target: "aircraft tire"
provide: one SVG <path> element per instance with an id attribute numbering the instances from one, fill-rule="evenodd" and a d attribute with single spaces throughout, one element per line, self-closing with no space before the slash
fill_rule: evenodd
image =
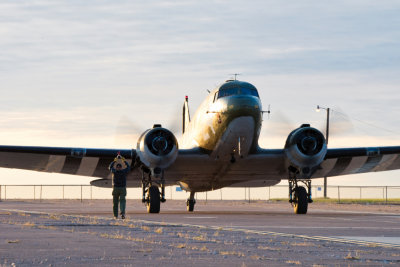
<path id="1" fill-rule="evenodd" d="M 305 214 L 307 213 L 308 205 L 308 201 L 307 192 L 305 188 L 303 187 L 297 187 L 295 188 L 294 197 L 294 206 L 293 204 L 295 214 Z"/>
<path id="2" fill-rule="evenodd" d="M 147 209 L 148 213 L 159 213 L 160 211 L 160 194 L 158 186 L 154 186 L 154 185 L 149 188 L 149 200 L 147 204 Z"/>

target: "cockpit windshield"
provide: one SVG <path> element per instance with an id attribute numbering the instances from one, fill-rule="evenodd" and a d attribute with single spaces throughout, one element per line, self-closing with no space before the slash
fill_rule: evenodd
<path id="1" fill-rule="evenodd" d="M 224 89 L 220 89 L 218 94 L 218 98 L 234 95 L 239 95 L 239 88 L 237 87 L 235 88 L 230 88 Z"/>
<path id="2" fill-rule="evenodd" d="M 240 90 L 242 95 L 250 95 L 254 96 L 259 97 L 257 90 L 255 88 L 251 88 L 241 87 Z"/>
<path id="3" fill-rule="evenodd" d="M 229 84 L 231 83 L 227 83 L 223 85 L 219 88 L 218 94 L 218 98 L 234 95 L 249 95 L 257 97 L 259 97 L 258 93 L 256 88 L 250 84 L 244 83 L 240 84 L 240 85 L 236 83 Z"/>

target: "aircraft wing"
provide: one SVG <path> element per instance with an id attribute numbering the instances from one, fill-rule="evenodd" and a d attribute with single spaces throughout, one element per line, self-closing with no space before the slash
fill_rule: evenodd
<path id="1" fill-rule="evenodd" d="M 281 179 L 287 179 L 288 175 L 285 163 L 284 149 L 259 149 L 255 154 L 251 154 L 226 168 L 217 164 L 206 154 L 199 149 L 180 149 L 176 160 L 172 166 L 166 170 L 165 177 L 168 185 L 183 182 L 194 185 L 199 188 L 206 187 L 217 188 L 234 184 L 248 183 L 252 181 L 258 181 L 257 186 L 268 184 L 268 180 L 277 182 Z M 86 176 L 100 178 L 111 178 L 108 166 L 118 153 L 125 157 L 130 164 L 136 157 L 136 151 L 132 149 L 106 149 L 84 148 L 51 147 L 15 146 L 0 146 L 0 167 L 55 173 Z M 383 171 L 400 169 L 400 146 L 387 147 L 342 148 L 328 149 L 325 158 L 311 178 L 329 177 L 350 174 Z M 128 179 L 132 181 L 132 186 L 140 186 L 139 172 L 134 171 L 129 174 Z"/>
<path id="2" fill-rule="evenodd" d="M 135 149 L 107 149 L 85 148 L 57 147 L 25 146 L 3 146 L 0 146 L 0 168 L 6 168 L 28 170 L 34 171 L 75 175 L 92 177 L 101 179 L 91 181 L 94 185 L 102 187 L 107 187 L 111 186 L 110 180 L 111 176 L 108 166 L 119 152 L 132 166 L 137 154 Z M 201 183 L 206 178 L 212 176 L 214 160 L 210 160 L 208 155 L 201 152 L 200 149 L 180 149 L 178 155 L 176 162 L 166 171 L 166 184 L 171 185 L 175 184 L 183 178 L 190 180 L 196 180 Z M 138 187 L 141 186 L 140 172 L 136 169 L 128 174 L 128 186 Z"/>
<path id="3" fill-rule="evenodd" d="M 184 153 L 180 152 L 176 161 L 166 173 L 167 180 L 181 181 L 196 185 L 198 188 L 213 181 L 215 187 L 220 187 L 236 185 L 239 186 L 266 186 L 278 183 L 282 179 L 287 179 L 289 176 L 286 163 L 285 149 L 263 149 L 259 148 L 257 152 L 224 167 L 219 166 L 206 154 L 198 153 L 194 150 L 189 150 Z M 311 177 L 312 179 L 317 178 L 337 176 L 351 174 L 395 170 L 400 168 L 400 146 L 394 146 L 390 147 L 372 147 L 350 148 L 340 148 L 328 149 L 323 161 Z"/>
<path id="4" fill-rule="evenodd" d="M 131 165 L 137 154 L 135 149 L 107 149 L 85 148 L 57 147 L 23 146 L 0 146 L 0 168 L 6 168 L 75 175 L 85 176 L 97 178 L 101 178 L 94 183 L 98 186 L 110 186 L 110 182 L 103 179 L 111 179 L 111 175 L 108 169 L 109 165 L 119 152 Z M 215 161 L 210 160 L 207 154 L 202 153 L 199 149 L 180 149 L 176 162 L 166 171 L 166 185 L 175 184 L 184 177 L 189 177 L 192 179 L 203 179 L 212 175 L 213 170 L 211 167 Z M 129 173 L 128 177 L 128 186 L 140 187 L 140 173 L 136 170 Z"/>
<path id="5" fill-rule="evenodd" d="M 7 168 L 11 168 L 46 172 L 68 174 L 97 177 L 102 178 L 109 178 L 110 173 L 108 169 L 109 164 L 115 157 L 119 153 L 126 158 L 130 164 L 136 155 L 135 150 L 129 149 L 105 149 L 83 148 L 49 147 L 19 146 L 0 146 L 0 167 Z"/>
<path id="6" fill-rule="evenodd" d="M 313 178 L 329 177 L 342 175 L 362 173 L 373 172 L 386 171 L 400 169 L 400 146 L 392 146 L 388 147 L 372 147 L 350 148 L 342 148 L 328 149 L 324 160 L 320 166 L 319 170 L 316 171 L 312 177 Z"/>

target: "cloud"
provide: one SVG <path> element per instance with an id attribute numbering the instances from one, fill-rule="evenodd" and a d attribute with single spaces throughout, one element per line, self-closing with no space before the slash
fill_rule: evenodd
<path id="1" fill-rule="evenodd" d="M 279 130 L 285 123 L 274 115 L 280 109 L 295 127 L 308 122 L 314 125 L 324 125 L 325 115 L 314 111 L 317 104 L 333 108 L 340 107 L 348 116 L 356 129 L 340 142 L 362 140 L 369 144 L 385 144 L 397 139 L 396 132 L 400 132 L 399 97 L 398 91 L 400 63 L 399 36 L 398 32 L 400 4 L 396 1 L 372 1 L 348 0 L 327 4 L 316 0 L 284 2 L 274 1 L 254 1 L 250 4 L 242 1 L 125 1 L 53 1 L 45 0 L 29 2 L 9 0 L 0 2 L 0 139 L 3 144 L 100 145 L 113 146 L 118 119 L 125 115 L 141 128 L 146 128 L 156 122 L 168 124 L 176 106 L 180 108 L 185 95 L 189 95 L 192 113 L 207 95 L 206 89 L 212 89 L 233 73 L 243 73 L 239 78 L 254 83 L 259 90 L 264 106 L 271 104 L 272 113 L 269 120 L 265 118 L 264 129 L 268 140 L 279 139 L 266 145 L 282 147 L 288 130 Z M 362 125 L 355 118 L 379 127 Z M 390 130 L 395 133 L 387 133 L 378 127 Z"/>

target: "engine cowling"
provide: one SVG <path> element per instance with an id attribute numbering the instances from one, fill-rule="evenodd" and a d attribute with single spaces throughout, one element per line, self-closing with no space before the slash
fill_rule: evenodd
<path id="1" fill-rule="evenodd" d="M 140 137 L 137 144 L 137 155 L 139 158 L 141 163 L 151 170 L 153 175 L 158 175 L 165 169 L 172 165 L 176 159 L 178 152 L 178 143 L 176 138 L 172 132 L 166 129 L 161 127 L 161 125 L 154 125 L 154 127 L 145 131 Z"/>
<path id="2" fill-rule="evenodd" d="M 311 177 L 311 176 L 322 162 L 327 152 L 327 147 L 325 138 L 321 132 L 307 124 L 303 124 L 301 127 L 296 129 L 290 133 L 286 141 L 285 148 L 286 163 L 289 171 L 296 173 L 297 178 L 307 179 Z"/>

